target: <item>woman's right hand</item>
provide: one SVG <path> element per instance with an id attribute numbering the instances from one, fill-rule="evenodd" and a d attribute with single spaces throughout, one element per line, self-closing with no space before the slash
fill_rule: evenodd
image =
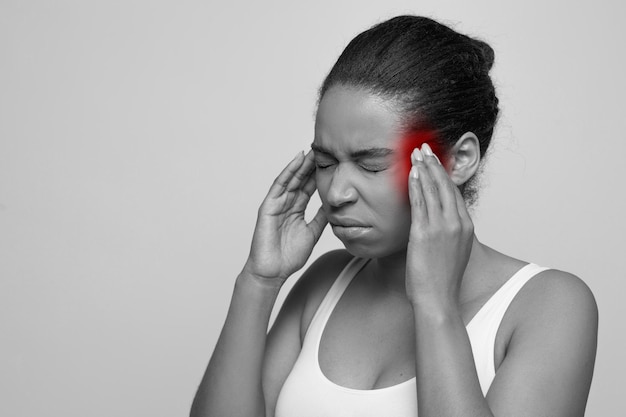
<path id="1" fill-rule="evenodd" d="M 244 273 L 281 285 L 292 274 L 304 266 L 328 221 L 321 207 L 314 218 L 308 223 L 304 220 L 305 210 L 311 196 L 316 190 L 314 161 L 312 151 L 305 155 L 301 151 L 283 170 L 274 181 L 259 209 L 249 257 L 244 268 Z"/>

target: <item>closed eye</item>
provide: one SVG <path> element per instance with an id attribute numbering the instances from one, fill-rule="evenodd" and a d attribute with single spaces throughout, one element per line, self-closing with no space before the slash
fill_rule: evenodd
<path id="1" fill-rule="evenodd" d="M 368 172 L 375 173 L 383 171 L 387 169 L 387 166 L 367 164 L 359 164 L 358 166 L 363 170 Z M 320 170 L 326 169 L 331 167 L 335 165 L 335 162 L 320 161 L 315 163 L 316 168 Z"/>
<path id="2" fill-rule="evenodd" d="M 318 169 L 324 169 L 329 168 L 334 165 L 335 165 L 335 162 L 326 160 L 327 161 L 321 161 L 317 160 L 319 161 L 315 161 L 315 167 Z"/>
<path id="3" fill-rule="evenodd" d="M 328 162 L 316 162 L 315 165 L 317 169 L 325 169 L 330 167 L 334 165 L 334 163 Z"/>
<path id="4" fill-rule="evenodd" d="M 374 173 L 380 172 L 386 170 L 387 168 L 386 166 L 366 165 L 360 165 L 361 168 L 366 171 Z"/>

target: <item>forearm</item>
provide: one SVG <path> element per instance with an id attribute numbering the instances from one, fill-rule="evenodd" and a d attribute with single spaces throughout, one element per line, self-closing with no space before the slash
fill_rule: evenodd
<path id="1" fill-rule="evenodd" d="M 191 413 L 192 417 L 214 417 L 228 416 L 255 417 L 266 415 L 261 380 L 262 366 L 269 318 L 279 289 L 277 285 L 267 285 L 250 276 L 242 274 L 237 279 L 227 317 L 221 333 L 193 403 Z"/>
<path id="2" fill-rule="evenodd" d="M 475 368 L 470 342 L 460 313 L 455 302 L 434 303 L 427 301 L 413 303 L 416 331 L 416 374 L 419 417 L 449 417 L 453 416 L 476 417 L 494 417 L 482 393 Z"/>

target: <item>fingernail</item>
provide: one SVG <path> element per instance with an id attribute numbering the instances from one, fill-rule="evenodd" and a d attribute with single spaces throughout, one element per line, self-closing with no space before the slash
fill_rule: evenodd
<path id="1" fill-rule="evenodd" d="M 423 156 L 419 149 L 417 148 L 415 148 L 412 154 L 412 155 L 415 159 L 419 161 L 423 161 Z"/>
<path id="2" fill-rule="evenodd" d="M 440 166 L 441 165 L 442 165 L 440 160 L 439 159 L 436 154 L 433 153 L 434 158 L 436 159 Z"/>
<path id="3" fill-rule="evenodd" d="M 418 179 L 419 176 L 417 167 L 415 166 L 413 166 L 410 171 L 410 177 L 414 179 Z"/>
<path id="4" fill-rule="evenodd" d="M 294 159 L 294 160 L 299 158 L 300 156 L 304 155 L 304 151 L 299 151 L 295 156 L 293 159 Z"/>
<path id="5" fill-rule="evenodd" d="M 424 154 L 431 156 L 435 155 L 434 154 L 432 151 L 432 150 L 428 144 L 427 143 L 423 143 L 422 146 L 422 150 Z"/>

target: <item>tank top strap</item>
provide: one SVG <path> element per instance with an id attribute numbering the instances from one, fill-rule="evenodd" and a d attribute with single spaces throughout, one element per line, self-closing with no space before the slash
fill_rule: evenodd
<path id="1" fill-rule="evenodd" d="M 483 318 L 487 316 L 491 319 L 499 323 L 502 319 L 511 302 L 524 285 L 532 278 L 539 273 L 550 268 L 540 266 L 533 263 L 529 263 L 520 269 L 499 288 L 483 306 L 468 325 L 475 321 L 479 321 Z"/>
<path id="2" fill-rule="evenodd" d="M 539 273 L 549 269 L 530 262 L 519 270 L 498 289 L 471 320 L 466 327 L 472 348 L 475 363 L 482 391 L 485 396 L 495 375 L 495 341 L 499 327 L 508 308 L 515 297 L 527 282 Z"/>
<path id="3" fill-rule="evenodd" d="M 326 294 L 313 317 L 306 334 L 306 339 L 313 341 L 319 339 L 327 321 L 335 306 L 352 280 L 363 267 L 368 263 L 369 259 L 359 258 L 355 257 L 349 261 L 335 280 Z"/>

